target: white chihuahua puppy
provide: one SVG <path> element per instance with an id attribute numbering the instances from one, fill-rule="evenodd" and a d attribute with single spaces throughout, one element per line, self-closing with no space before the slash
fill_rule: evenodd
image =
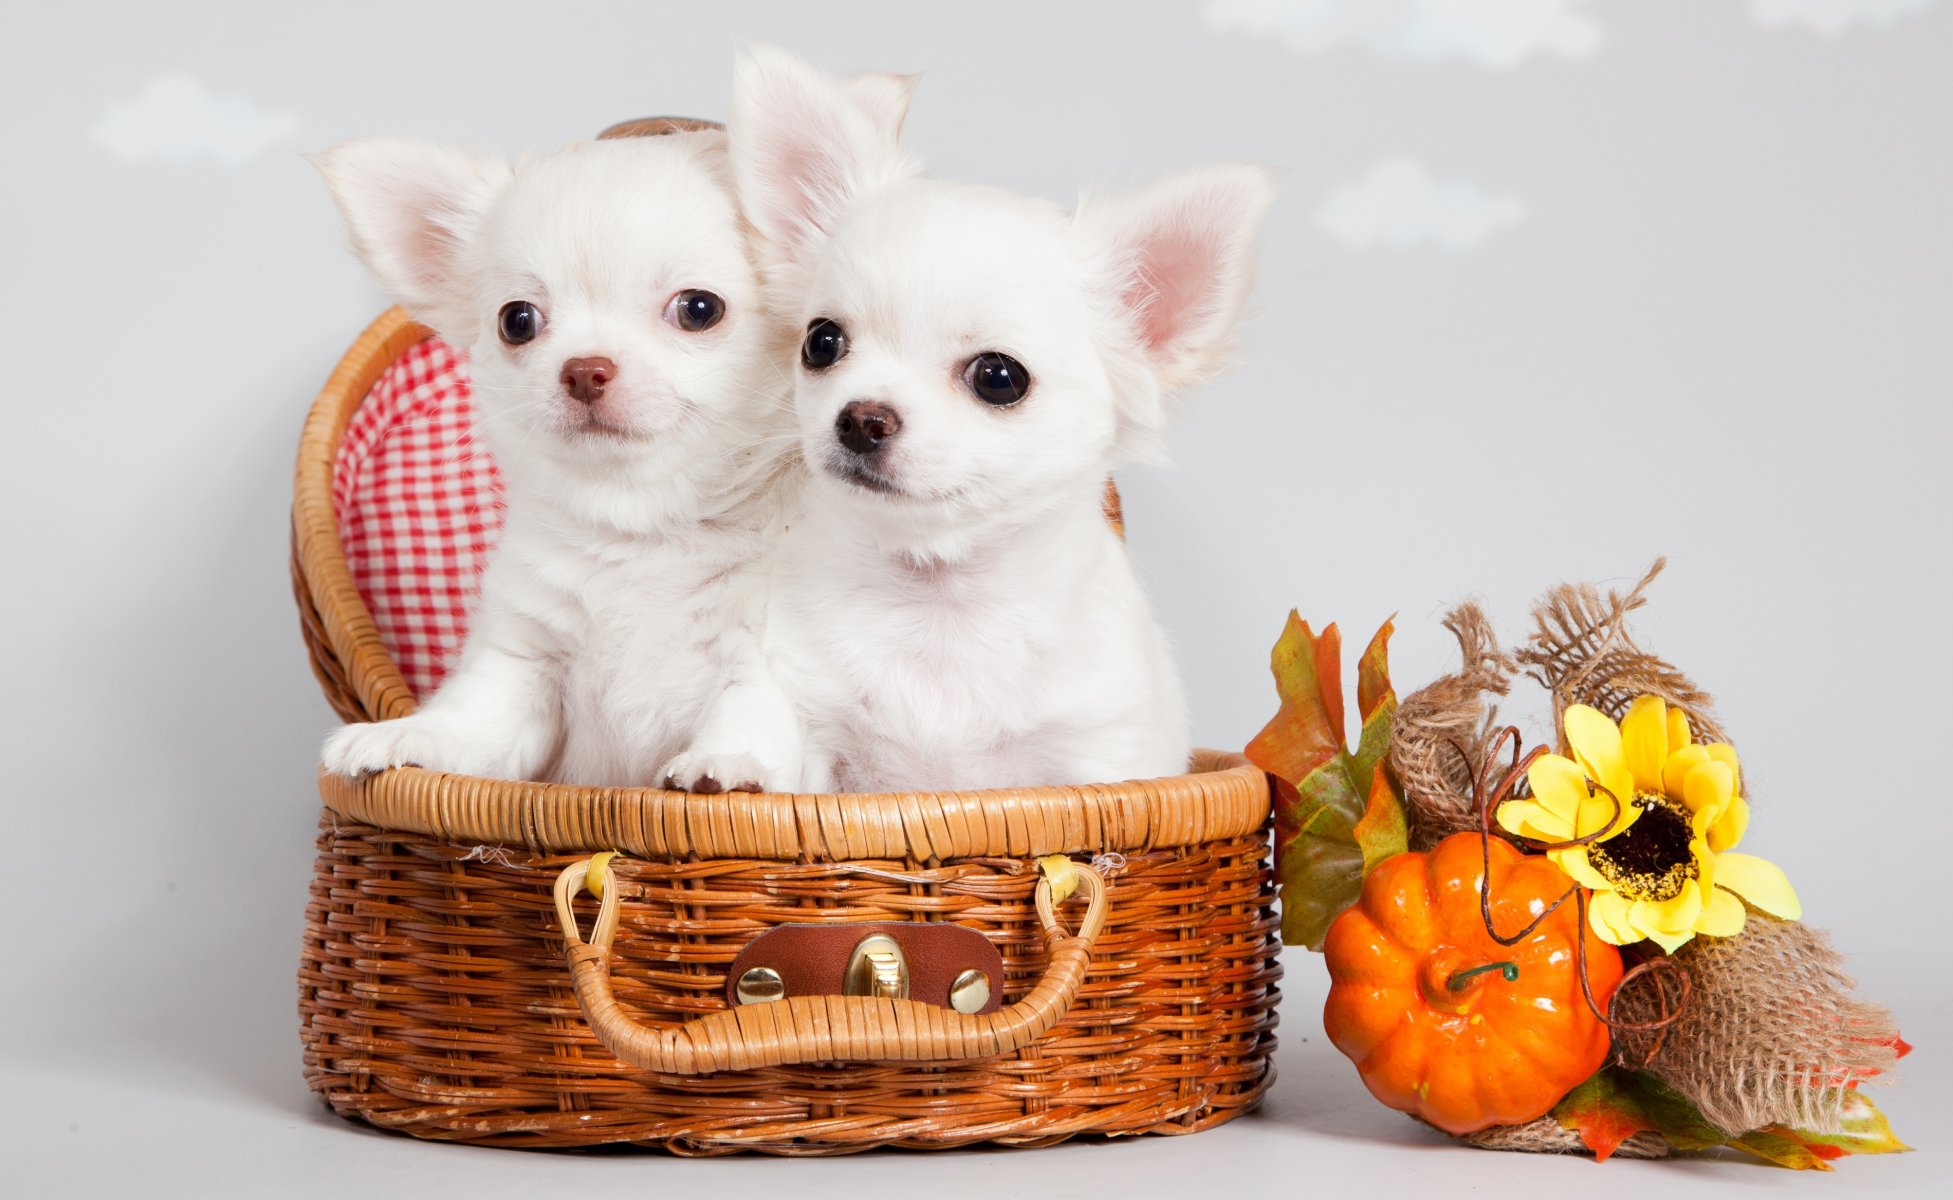
<path id="1" fill-rule="evenodd" d="M 712 713 L 730 700 L 744 735 L 793 748 L 766 724 L 794 719 L 768 692 L 747 701 L 744 680 L 759 671 L 757 559 L 781 522 L 783 450 L 791 441 L 784 380 L 767 352 L 770 335 L 748 239 L 730 190 L 725 135 L 715 131 L 581 143 L 523 163 L 398 139 L 355 140 L 317 159 L 363 261 L 415 316 L 468 354 L 482 438 L 505 477 L 506 523 L 484 577 L 464 647 L 441 688 L 410 717 L 342 728 L 325 742 L 324 766 L 347 777 L 409 763 L 445 772 L 602 785 L 677 784 L 706 791 L 789 787 L 798 779 L 797 761 L 720 752 L 709 778 L 684 751 L 700 739 L 717 746 L 736 734 L 712 730 Z"/>
<path id="2" fill-rule="evenodd" d="M 794 406 L 808 475 L 801 508 L 779 548 L 765 637 L 771 668 L 803 718 L 804 785 L 814 790 L 950 789 L 1117 780 L 1183 772 L 1191 749 L 1186 706 L 1169 650 L 1120 540 L 1101 513 L 1102 488 L 1112 467 L 1156 453 L 1171 394 L 1211 375 L 1226 362 L 1252 274 L 1254 239 L 1274 193 L 1272 173 L 1256 166 L 1215 167 L 1172 176 L 1130 195 L 1090 198 L 1076 210 L 988 188 L 925 179 L 897 144 L 903 103 L 862 104 L 842 85 L 781 51 L 754 50 L 737 64 L 731 131 L 734 174 L 742 207 L 761 238 L 771 308 L 800 336 Z"/>

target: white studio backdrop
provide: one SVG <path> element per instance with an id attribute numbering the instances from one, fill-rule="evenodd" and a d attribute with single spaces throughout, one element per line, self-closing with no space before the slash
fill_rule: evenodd
<path id="1" fill-rule="evenodd" d="M 1180 651 L 1202 743 L 1239 747 L 1275 707 L 1265 659 L 1289 607 L 1359 643 L 1395 612 L 1395 676 L 1412 687 L 1452 661 L 1444 610 L 1477 593 L 1516 640 L 1532 597 L 1560 579 L 1630 583 L 1658 553 L 1671 559 L 1637 631 L 1717 694 L 1755 790 L 1750 849 L 1786 867 L 1813 922 L 1835 930 L 1867 992 L 1895 1007 L 1921 1052 L 1884 1106 L 1914 1143 L 1944 1143 L 1948 968 L 1934 944 L 1947 842 L 1948 450 L 1953 381 L 1953 10 L 1933 0 L 1393 0 L 1216 0 L 1179 4 L 369 4 L 239 7 L 8 5 L 0 45 L 0 316 L 13 336 L 0 470 L 4 676 L 6 972 L 0 974 L 0 1173 L 46 1180 L 79 1163 L 150 1162 L 165 1194 L 218 1194 L 247 1181 L 179 1173 L 195 1139 L 237 1140 L 243 1164 L 340 1163 L 350 1179 L 488 1181 L 562 1159 L 457 1153 L 357 1135 L 318 1115 L 300 1080 L 292 976 L 311 857 L 314 747 L 332 719 L 305 667 L 286 571 L 291 457 L 304 409 L 343 348 L 385 302 L 344 247 L 334 213 L 301 153 L 364 133 L 412 133 L 530 150 L 649 112 L 723 116 L 735 44 L 775 41 L 832 68 L 924 71 L 908 135 L 938 173 L 1051 196 L 1221 158 L 1266 161 L 1284 173 L 1244 365 L 1187 404 L 1169 465 L 1123 475 L 1133 550 Z M 1467 1171 L 1472 1179 L 1626 1187 L 1709 1178 L 1777 1187 L 1777 1175 L 1724 1167 L 1592 1169 L 1444 1152 L 1371 1102 L 1319 1036 L 1320 963 L 1291 952 L 1279 1092 L 1263 1119 L 1170 1148 L 1052 1155 L 1037 1166 L 1137 1188 L 1233 1161 L 1272 1188 L 1307 1155 L 1335 1170 Z M 1844 1163 L 1841 1187 L 1924 1181 L 1924 1156 Z M 915 1158 L 845 1168 L 888 1184 L 929 1177 Z"/>

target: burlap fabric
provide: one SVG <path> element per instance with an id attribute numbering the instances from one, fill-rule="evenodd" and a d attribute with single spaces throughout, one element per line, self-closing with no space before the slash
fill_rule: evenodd
<path id="1" fill-rule="evenodd" d="M 1409 850 L 1426 852 L 1452 833 L 1479 827 L 1471 793 L 1471 764 L 1482 760 L 1496 723 L 1497 711 L 1485 697 L 1506 695 L 1518 663 L 1499 649 L 1492 625 L 1476 601 L 1467 601 L 1448 614 L 1443 625 L 1457 638 L 1461 651 L 1461 668 L 1402 698 L 1394 720 L 1389 762 L 1405 804 Z M 1464 748 L 1470 759 L 1461 758 L 1454 747 Z"/>
<path id="2" fill-rule="evenodd" d="M 1838 955 L 1823 932 L 1752 911 L 1742 935 L 1728 939 L 1696 937 L 1673 956 L 1690 974 L 1693 995 L 1681 1019 L 1659 1034 L 1617 1034 L 1615 1052 L 1624 1065 L 1649 1071 L 1698 1107 L 1706 1118 L 1733 1135 L 1776 1123 L 1818 1132 L 1836 1132 L 1847 1089 L 1890 1070 L 1898 1058 L 1897 1028 L 1886 1009 L 1855 996 Z M 1507 654 L 1476 603 L 1461 604 L 1444 622 L 1461 644 L 1460 669 L 1403 698 L 1389 760 L 1405 800 L 1412 849 L 1426 848 L 1454 831 L 1477 828 L 1468 768 L 1450 744 L 1456 742 L 1479 761 L 1498 715 L 1490 699 L 1505 696 L 1519 671 L 1537 679 L 1552 695 L 1555 723 L 1571 704 L 1589 704 L 1619 720 L 1637 695 L 1652 694 L 1687 712 L 1697 739 L 1726 741 L 1709 696 L 1676 667 L 1636 644 L 1626 623 L 1665 564 L 1659 559 L 1631 590 L 1602 592 L 1591 584 L 1563 585 L 1547 593 L 1533 609 L 1535 627 L 1526 644 Z M 1464 1140 L 1489 1148 L 1557 1152 L 1579 1151 L 1579 1140 L 1548 1117 L 1524 1126 L 1489 1130 Z M 1657 974 L 1638 979 L 1622 990 L 1615 1015 L 1625 1023 L 1647 1022 L 1663 1010 Z M 1648 1156 L 1666 1145 L 1644 1134 L 1620 1152 Z"/>
<path id="3" fill-rule="evenodd" d="M 1695 991 L 1679 1022 L 1663 1038 L 1625 1032 L 1616 1035 L 1616 1052 L 1626 1064 L 1645 1066 L 1697 1105 L 1705 1117 L 1727 1133 L 1737 1134 L 1775 1123 L 1826 1134 L 1839 1131 L 1848 1090 L 1893 1069 L 1899 1057 L 1898 1028 L 1887 1009 L 1853 995 L 1854 983 L 1843 971 L 1843 960 L 1824 931 L 1751 911 L 1742 933 L 1733 939 L 1696 938 L 1676 954 L 1690 972 Z M 1616 1012 L 1626 1022 L 1646 1021 L 1659 1010 L 1652 985 L 1641 980 L 1622 994 Z"/>
<path id="4" fill-rule="evenodd" d="M 1564 1127 L 1553 1117 L 1545 1116 L 1523 1125 L 1494 1127 L 1458 1137 L 1459 1141 L 1483 1149 L 1531 1153 L 1586 1154 L 1590 1152 L 1577 1133 Z M 1613 1154 L 1624 1158 L 1653 1159 L 1668 1157 L 1674 1152 L 1668 1142 L 1656 1133 L 1638 1133 L 1623 1141 Z"/>
<path id="5" fill-rule="evenodd" d="M 1534 607 L 1535 630 L 1528 642 L 1514 653 L 1515 660 L 1552 693 L 1556 729 L 1565 708 L 1577 704 L 1591 705 L 1619 721 L 1637 696 L 1650 693 L 1687 712 L 1699 742 L 1728 741 L 1714 715 L 1712 697 L 1671 664 L 1636 645 L 1627 626 L 1627 616 L 1645 605 L 1645 591 L 1666 565 L 1659 557 L 1631 591 L 1624 594 L 1611 590 L 1604 594 L 1592 584 L 1566 584 L 1550 590 Z"/>

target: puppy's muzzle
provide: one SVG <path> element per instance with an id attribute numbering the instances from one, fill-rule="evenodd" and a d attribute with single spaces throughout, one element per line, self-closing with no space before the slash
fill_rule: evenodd
<path id="1" fill-rule="evenodd" d="M 900 431 L 901 420 L 895 409 L 880 402 L 854 401 L 845 406 L 836 419 L 835 428 L 836 437 L 843 447 L 854 454 L 864 456 L 876 453 Z"/>
<path id="2" fill-rule="evenodd" d="M 588 405 L 593 405 L 601 399 L 607 386 L 617 376 L 617 367 L 612 360 L 603 357 L 572 358 L 564 363 L 560 377 L 564 391 L 574 399 Z"/>

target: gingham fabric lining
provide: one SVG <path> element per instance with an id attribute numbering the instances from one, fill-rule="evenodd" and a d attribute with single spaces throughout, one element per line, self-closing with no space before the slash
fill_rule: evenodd
<path id="1" fill-rule="evenodd" d="M 472 441 L 473 408 L 465 354 L 431 337 L 415 345 L 381 376 L 351 419 L 335 463 L 333 498 L 345 555 L 359 591 L 405 681 L 421 698 L 433 693 L 462 643 L 483 564 L 502 527 L 502 483 L 492 458 Z"/>

